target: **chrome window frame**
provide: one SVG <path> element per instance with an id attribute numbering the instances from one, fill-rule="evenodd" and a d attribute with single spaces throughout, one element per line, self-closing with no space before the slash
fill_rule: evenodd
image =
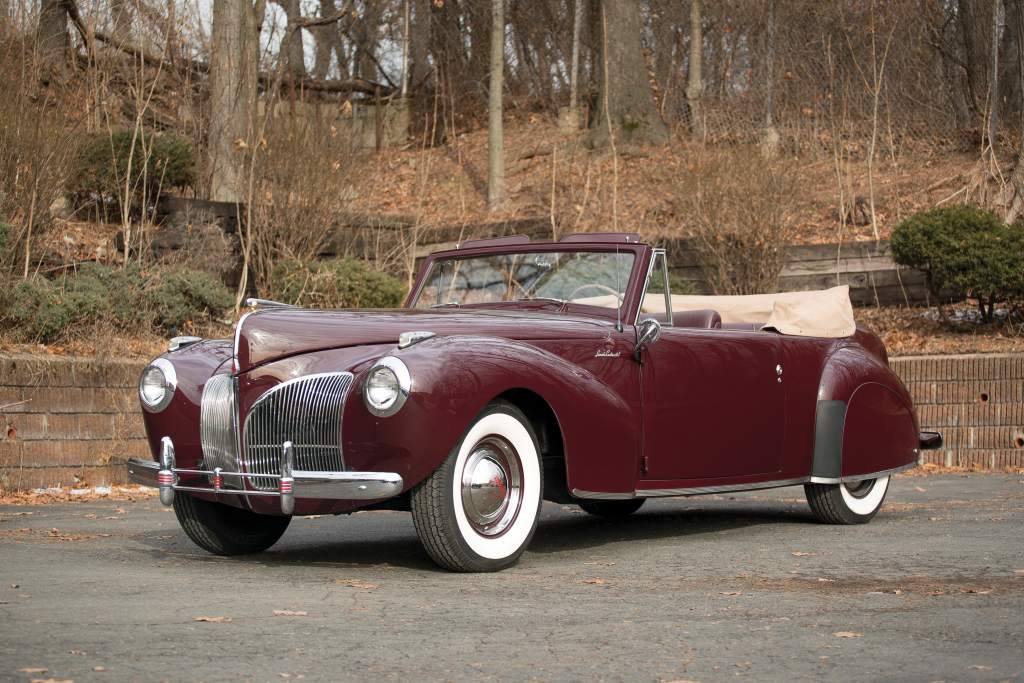
<path id="1" fill-rule="evenodd" d="M 636 315 L 634 321 L 634 326 L 639 325 L 641 312 L 643 306 L 650 281 L 657 259 L 662 259 L 663 282 L 666 310 L 666 321 L 663 326 L 674 327 L 671 297 L 667 266 L 667 253 L 665 248 L 654 248 L 650 259 L 644 281 L 643 289 L 638 303 Z"/>

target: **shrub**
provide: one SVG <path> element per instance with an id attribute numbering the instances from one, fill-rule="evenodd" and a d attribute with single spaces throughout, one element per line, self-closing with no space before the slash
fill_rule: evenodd
<path id="1" fill-rule="evenodd" d="M 924 271 L 928 288 L 939 299 L 939 291 L 949 290 L 977 300 L 983 321 L 990 322 L 994 319 L 995 303 L 1005 301 L 1020 301 L 1024 296 L 1024 225 L 1017 223 L 1008 226 L 994 214 L 966 205 L 960 205 L 920 212 L 896 226 L 891 237 L 891 247 L 895 263 Z M 940 312 L 948 324 L 948 319 L 940 305 Z"/>
<path id="2" fill-rule="evenodd" d="M 207 273 L 176 266 L 144 269 L 136 263 L 117 268 L 87 263 L 75 271 L 52 281 L 39 277 L 23 281 L 0 290 L 0 329 L 10 331 L 15 339 L 49 343 L 99 322 L 105 322 L 126 335 L 134 335 L 147 329 L 181 327 L 188 321 L 197 321 L 221 312 L 233 305 L 234 299 L 220 281 Z"/>
<path id="3" fill-rule="evenodd" d="M 787 247 L 793 234 L 791 210 L 796 194 L 798 176 L 796 164 L 786 159 L 767 161 L 754 150 L 738 148 L 723 151 L 703 152 L 680 172 L 677 183 L 679 208 L 676 212 L 679 227 L 692 238 L 690 242 L 712 294 L 727 295 L 759 294 L 777 291 L 777 281 L 786 261 Z"/>
<path id="4" fill-rule="evenodd" d="M 189 186 L 195 179 L 196 160 L 191 145 L 185 138 L 173 135 L 159 135 L 125 130 L 107 134 L 94 134 L 87 137 L 76 157 L 68 183 L 68 191 L 80 200 L 91 198 L 123 200 L 126 176 L 129 172 L 129 156 L 131 160 L 129 184 L 132 208 L 139 208 L 143 197 L 154 198 L 161 189 Z"/>
<path id="5" fill-rule="evenodd" d="M 319 261 L 302 261 L 287 259 L 273 268 L 270 279 L 270 296 L 276 300 L 306 307 L 337 308 L 390 308 L 400 306 L 406 293 L 405 287 L 400 281 L 361 262 L 352 259 Z"/>

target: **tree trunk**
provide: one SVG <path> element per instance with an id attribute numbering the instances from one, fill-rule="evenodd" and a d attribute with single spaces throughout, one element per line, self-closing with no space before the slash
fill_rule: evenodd
<path id="1" fill-rule="evenodd" d="M 580 43 L 580 37 L 582 25 L 583 9 L 583 4 L 584 0 L 575 0 L 574 5 L 574 23 L 573 32 L 571 69 L 570 84 L 570 98 L 569 107 L 574 109 L 577 105 L 579 60 L 581 48 Z"/>
<path id="2" fill-rule="evenodd" d="M 964 48 L 964 62 L 968 85 L 968 99 L 970 106 L 979 122 L 985 117 L 989 97 L 991 60 L 991 29 L 993 21 L 993 0 L 959 0 L 957 17 L 960 21 L 959 27 Z"/>
<path id="3" fill-rule="evenodd" d="M 302 77 L 306 75 L 303 44 L 302 29 L 295 26 L 302 16 L 299 0 L 273 0 L 285 10 L 287 21 L 287 27 L 281 41 L 279 54 L 285 56 L 287 69 L 292 71 L 296 77 Z"/>
<path id="4" fill-rule="evenodd" d="M 491 3 L 478 1 L 467 4 L 467 19 L 471 27 L 470 42 L 470 57 L 468 66 L 470 86 L 479 95 L 481 103 L 485 93 L 490 92 L 487 84 L 488 76 L 492 68 L 492 53 L 491 44 L 493 31 L 492 10 Z"/>
<path id="5" fill-rule="evenodd" d="M 332 58 L 336 57 L 338 65 L 340 79 L 345 80 L 349 78 L 348 59 L 337 23 L 325 25 L 311 28 L 316 42 L 316 50 L 313 74 L 315 78 L 322 80 L 327 78 L 331 66 Z M 334 0 L 320 0 L 320 16 L 324 18 L 332 16 L 338 11 Z"/>
<path id="6" fill-rule="evenodd" d="M 43 83 L 49 83 L 53 78 L 64 82 L 69 76 L 68 59 L 70 48 L 70 37 L 68 29 L 68 9 L 63 0 L 41 0 L 37 37 L 38 60 L 41 71 L 40 78 Z"/>
<path id="7" fill-rule="evenodd" d="M 1009 190 L 1011 197 L 1004 219 L 1007 223 L 1013 223 L 1024 217 L 1024 135 L 1019 142 L 1015 166 L 1010 177 L 1010 186 Z M 1024 3 L 1018 2 L 1012 6 L 1007 3 L 1006 20 L 1007 25 L 1013 25 L 1016 31 L 1018 39 L 1018 73 L 1021 80 L 1017 89 L 1021 94 L 1020 109 L 1021 124 L 1024 128 Z"/>
<path id="8" fill-rule="evenodd" d="M 503 149 L 503 85 L 505 30 L 505 0 L 492 0 L 492 26 L 489 92 L 488 154 L 488 200 L 492 206 L 506 195 Z"/>
<path id="9" fill-rule="evenodd" d="M 598 66 L 602 71 L 600 87 L 604 91 L 599 98 L 599 115 L 595 119 L 590 141 L 592 147 L 610 145 L 607 120 L 611 120 L 617 143 L 639 145 L 661 145 L 668 141 L 671 133 L 656 108 L 644 58 L 641 29 L 637 0 L 601 0 L 596 34 L 601 38 L 602 56 Z"/>
<path id="10" fill-rule="evenodd" d="M 693 139 L 703 141 L 705 136 L 702 106 L 703 82 L 702 56 L 703 52 L 702 9 L 700 0 L 691 0 L 690 15 L 690 43 L 688 73 L 688 81 L 686 91 L 687 100 L 690 110 L 690 128 Z"/>
<path id="11" fill-rule="evenodd" d="M 244 197 L 240 172 L 243 158 L 242 151 L 253 144 L 257 112 L 259 53 L 259 34 L 265 14 L 265 0 L 256 0 L 254 5 L 251 0 L 213 0 L 212 47 L 210 78 L 210 123 L 208 152 L 210 156 L 211 182 L 211 198 L 216 201 L 242 201 Z"/>

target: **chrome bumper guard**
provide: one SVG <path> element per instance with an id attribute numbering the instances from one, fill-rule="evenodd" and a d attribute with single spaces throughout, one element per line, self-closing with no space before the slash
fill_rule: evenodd
<path id="1" fill-rule="evenodd" d="M 160 463 L 132 458 L 127 463 L 128 480 L 133 483 L 158 488 L 161 504 L 168 506 L 172 505 L 175 491 L 196 492 L 211 492 L 236 495 L 280 497 L 282 514 L 293 514 L 296 498 L 309 499 L 366 500 L 391 497 L 401 493 L 404 483 L 402 477 L 396 473 L 376 472 L 339 472 L 295 470 L 292 442 L 285 442 L 283 446 L 281 475 L 257 473 L 227 472 L 217 468 L 211 471 L 175 467 L 174 446 L 169 437 L 163 437 L 161 445 Z M 223 485 L 224 476 L 244 478 L 278 479 L 278 491 L 264 491 L 225 489 Z M 178 485 L 178 476 L 182 474 L 213 476 L 213 487 L 190 487 Z"/>

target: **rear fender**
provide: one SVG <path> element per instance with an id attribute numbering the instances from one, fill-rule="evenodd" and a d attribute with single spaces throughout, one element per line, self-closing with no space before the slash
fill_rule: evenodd
<path id="1" fill-rule="evenodd" d="M 458 443 L 477 414 L 494 398 L 512 389 L 527 389 L 542 397 L 553 410 L 562 434 L 570 488 L 619 492 L 633 492 L 638 469 L 638 436 L 631 412 L 618 395 L 588 371 L 550 353 L 522 342 L 480 336 L 454 336 L 431 339 L 387 354 L 401 360 L 408 366 L 413 381 L 409 397 L 402 409 L 391 417 L 378 417 L 369 412 L 361 400 L 361 383 L 366 367 L 355 378 L 360 396 L 348 401 L 343 427 L 347 461 L 358 470 L 398 472 L 410 488 L 427 477 L 444 459 Z"/>
<path id="2" fill-rule="evenodd" d="M 913 467 L 918 456 L 918 424 L 912 400 L 904 385 L 891 369 L 877 358 L 858 349 L 846 348 L 838 351 L 828 359 L 819 385 L 814 440 L 814 452 L 811 473 L 812 481 L 837 484 L 840 480 Z"/>

